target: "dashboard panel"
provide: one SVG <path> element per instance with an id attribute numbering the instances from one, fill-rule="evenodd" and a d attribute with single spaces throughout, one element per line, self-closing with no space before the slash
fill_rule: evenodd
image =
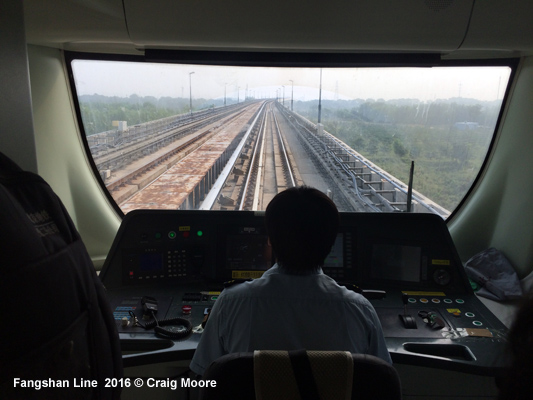
<path id="1" fill-rule="evenodd" d="M 342 285 L 367 297 L 375 308 L 381 323 L 388 348 L 395 363 L 434 367 L 491 376 L 501 373 L 505 365 L 506 327 L 482 304 L 473 291 L 443 219 L 434 214 L 392 213 L 340 213 L 340 229 L 336 241 L 323 266 L 323 271 Z M 224 287 L 243 280 L 258 278 L 275 263 L 275 256 L 269 244 L 262 212 L 230 211 L 198 211 L 136 210 L 126 215 L 119 230 L 100 276 L 107 289 L 124 350 L 135 352 L 124 357 L 125 367 L 174 359 L 190 359 L 201 336 L 202 324 Z M 155 317 L 163 323 L 174 324 L 170 337 L 153 331 Z M 157 317 L 146 308 L 146 300 L 156 303 Z"/>

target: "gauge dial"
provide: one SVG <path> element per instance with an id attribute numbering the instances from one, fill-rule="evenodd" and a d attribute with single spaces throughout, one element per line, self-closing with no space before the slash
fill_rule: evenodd
<path id="1" fill-rule="evenodd" d="M 433 277 L 434 281 L 439 285 L 444 286 L 450 283 L 451 279 L 451 276 L 449 271 L 445 269 L 439 269 L 434 272 Z"/>

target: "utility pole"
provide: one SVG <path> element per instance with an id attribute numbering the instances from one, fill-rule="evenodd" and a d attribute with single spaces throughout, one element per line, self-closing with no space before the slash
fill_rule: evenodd
<path id="1" fill-rule="evenodd" d="M 192 86 L 191 75 L 195 73 L 194 72 L 190 72 L 189 75 L 190 92 L 190 114 L 192 114 Z"/>
<path id="2" fill-rule="evenodd" d="M 322 123 L 321 122 L 321 100 L 322 82 L 322 67 L 320 70 L 320 78 L 319 95 L 318 113 L 318 124 Z"/>
<path id="3" fill-rule="evenodd" d="M 293 80 L 289 80 L 291 83 L 291 113 L 293 110 L 293 86 L 294 88 L 293 82 L 294 84 Z"/>

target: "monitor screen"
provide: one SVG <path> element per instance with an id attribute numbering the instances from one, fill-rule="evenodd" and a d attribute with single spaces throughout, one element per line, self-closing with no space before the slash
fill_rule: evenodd
<path id="1" fill-rule="evenodd" d="M 267 237 L 264 235 L 232 235 L 227 237 L 227 247 L 226 268 L 233 270 L 242 270 L 246 269 L 253 270 L 265 270 L 271 267 L 271 250 L 267 243 Z"/>
<path id="2" fill-rule="evenodd" d="M 421 248 L 416 246 L 412 246 L 389 244 L 374 244 L 372 249 L 371 266 L 371 270 L 370 277 L 374 279 L 392 280 L 396 281 L 415 282 L 420 282 L 421 276 Z"/>
<path id="3" fill-rule="evenodd" d="M 139 255 L 139 271 L 159 271 L 163 269 L 163 257 L 161 253 L 144 253 Z"/>
<path id="4" fill-rule="evenodd" d="M 339 232 L 330 252 L 326 258 L 324 264 L 324 269 L 331 268 L 342 268 L 344 265 L 344 257 L 343 234 Z"/>

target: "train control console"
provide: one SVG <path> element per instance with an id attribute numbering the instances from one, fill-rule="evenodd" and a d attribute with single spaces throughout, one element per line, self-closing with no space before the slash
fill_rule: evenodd
<path id="1" fill-rule="evenodd" d="M 342 213 L 337 239 L 323 267 L 324 272 L 349 289 L 360 292 L 372 302 L 379 316 L 390 353 L 394 363 L 433 367 L 490 376 L 497 376 L 505 366 L 506 327 L 486 308 L 473 292 L 445 223 L 440 217 L 432 214 L 390 213 Z M 125 366 L 191 358 L 199 340 L 209 312 L 227 281 L 258 278 L 276 262 L 267 239 L 262 212 L 230 211 L 185 211 L 144 210 L 130 212 L 125 216 L 100 275 L 108 293 L 123 347 Z"/>

